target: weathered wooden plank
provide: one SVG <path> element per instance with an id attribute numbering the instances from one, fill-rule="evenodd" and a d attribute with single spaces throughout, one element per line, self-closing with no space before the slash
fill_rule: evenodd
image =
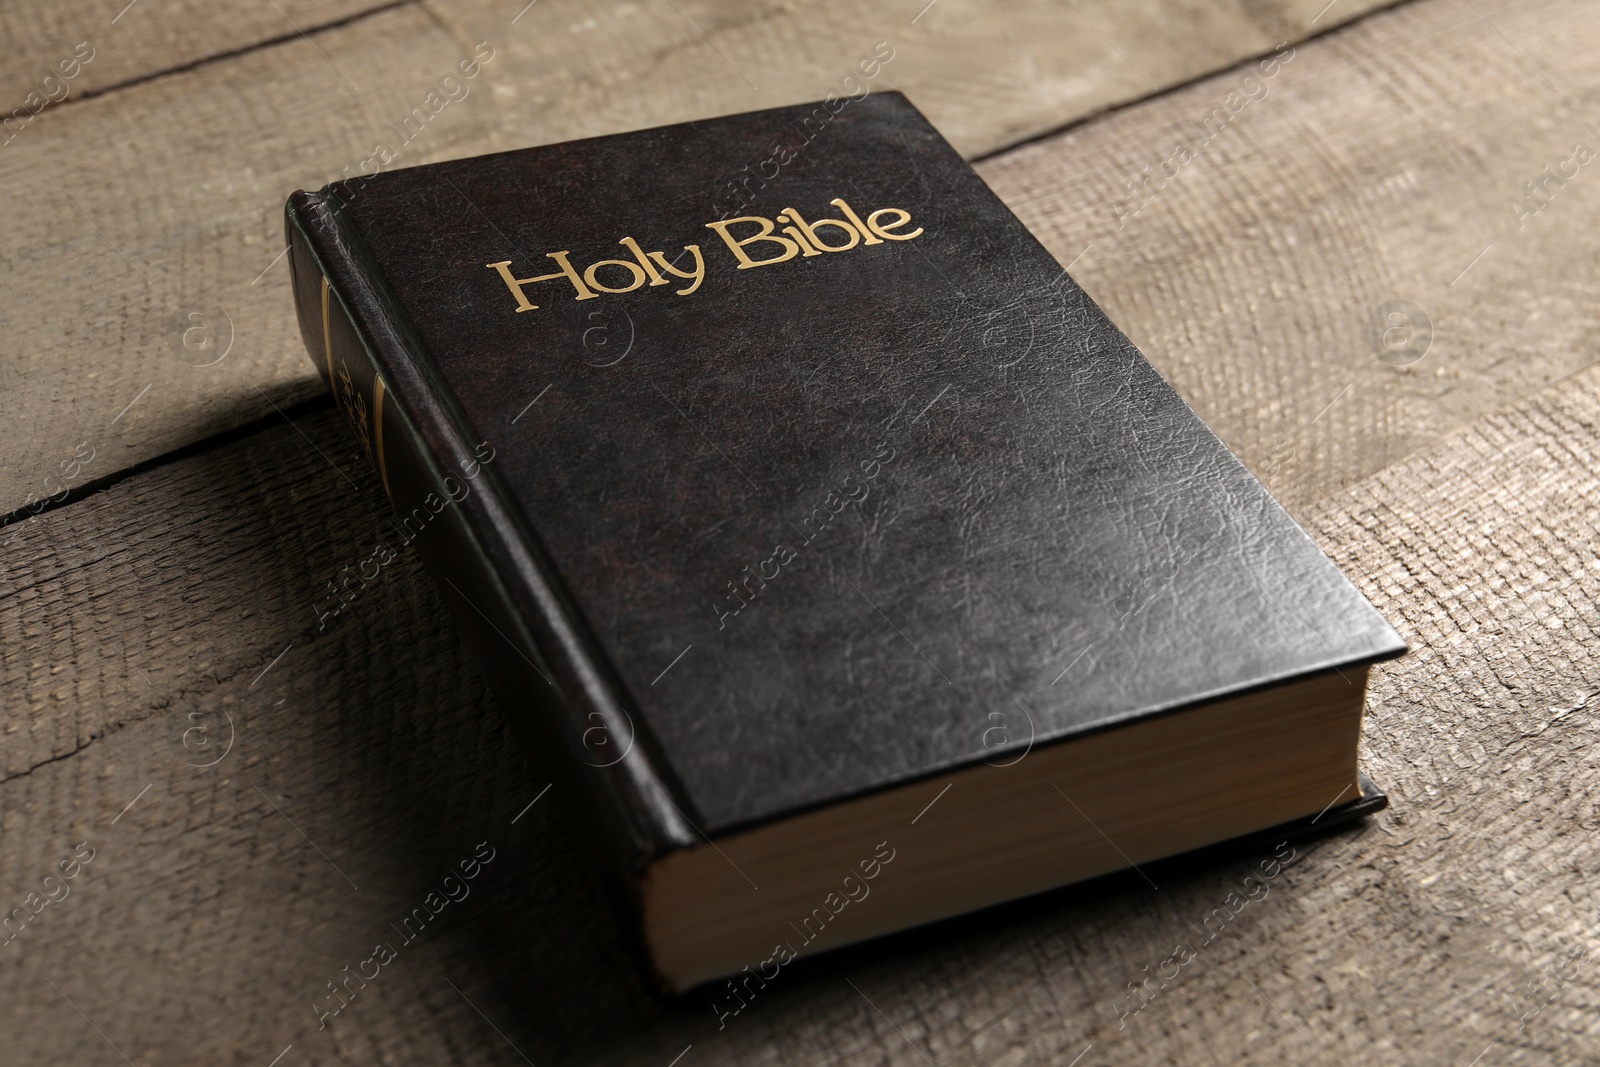
<path id="1" fill-rule="evenodd" d="M 855 92 L 841 81 L 883 40 L 894 55 L 873 84 L 897 88 L 911 96 L 953 144 L 968 156 L 987 153 L 1093 113 L 1175 86 L 1286 42 L 1299 41 L 1383 6 L 1386 0 L 1274 0 L 1194 3 L 1166 0 L 1130 5 L 1108 0 L 1019 0 L 999 8 L 979 0 L 942 0 L 866 5 L 837 0 L 732 4 L 714 0 L 622 4 L 578 10 L 542 0 L 522 20 L 541 18 L 542 33 L 504 33 L 510 63 L 545 74 L 516 86 L 521 99 L 572 112 L 569 137 L 615 131 Z M 499 0 L 426 0 L 446 22 L 473 38 L 500 39 L 509 12 L 522 7 Z"/>
<path id="2" fill-rule="evenodd" d="M 1600 183 L 1592 173 L 1600 129 L 1586 116 L 1600 87 L 1600 57 L 1583 43 L 1600 34 L 1600 10 L 1589 4 L 1410 4 L 1320 39 L 1272 64 L 1229 72 L 982 164 L 981 172 L 1232 448 L 1283 498 L 1305 502 L 1381 468 L 1453 428 L 1595 361 L 1593 317 L 1600 285 L 1589 266 L 1600 252 Z"/>
<path id="3" fill-rule="evenodd" d="M 660 2 L 581 6 L 561 0 L 531 5 L 444 0 L 381 12 L 342 27 L 43 112 L 0 149 L 0 175 L 11 197 L 0 315 L 16 358 L 7 366 L 18 403 L 0 435 L 0 514 L 61 490 L 58 464 L 80 444 L 102 445 L 95 474 L 129 466 L 271 412 L 258 389 L 280 403 L 320 389 L 301 351 L 278 253 L 281 203 L 290 191 L 359 171 L 379 142 L 398 150 L 401 166 L 861 90 L 841 80 L 883 41 L 893 57 L 870 85 L 906 89 L 965 152 L 984 151 L 1197 75 L 1375 6 L 1376 0 L 1344 0 L 1317 19 L 1319 0 L 1196 5 L 1166 0 L 1139 14 L 1107 0 L 1064 5 L 1035 0 L 998 9 L 974 0 L 950 0 L 893 11 L 834 0 L 743 5 Z M 496 56 L 413 136 L 401 126 L 480 41 Z M 196 19 L 142 0 L 116 26 L 231 21 L 232 4 Z M 236 21 L 241 40 L 278 15 L 266 3 Z M 118 51 L 109 37 L 82 75 L 109 70 Z M 37 19 L 73 26 L 99 8 Z M 145 50 L 139 63 L 166 65 L 165 52 Z M 198 32 L 187 49 L 214 47 Z"/>
<path id="4" fill-rule="evenodd" d="M 505 1005 L 480 992 L 485 975 L 505 974 L 537 1000 L 565 1006 L 572 1025 L 549 1033 L 527 1051 L 556 1052 L 605 1025 L 595 1010 L 658 1011 L 640 989 L 617 981 L 630 966 L 544 802 L 517 819 L 545 784 L 530 777 L 411 551 L 390 563 L 325 634 L 311 609 L 343 566 L 368 554 L 387 505 L 331 409 L 135 478 L 12 528 L 3 555 L 0 691 L 7 695 L 0 793 L 0 890 L 5 908 L 39 908 L 1 948 L 0 986 L 13 996 L 6 1058 L 38 1056 L 41 1062 L 115 1062 L 108 1040 L 134 1062 L 269 1062 L 292 1043 L 294 1062 L 485 1062 L 508 1050 L 451 982 L 509 1028 Z M 325 1030 L 313 1008 L 345 966 L 357 967 L 383 939 L 400 953 Z M 465 859 L 481 858 L 485 840 L 495 855 L 409 946 L 394 930 Z M 94 854 L 72 880 L 43 881 L 83 841 Z M 497 957 L 491 941 L 514 935 L 519 943 Z M 319 448 L 356 479 L 353 485 L 318 454 Z"/>
<path id="5" fill-rule="evenodd" d="M 209 3 L 204 0 L 97 0 L 68 4 L 0 4 L 0 38 L 8 45 L 0 56 L 0 103 L 7 114 L 20 107 L 29 116 L 38 114 L 43 108 L 122 84 L 299 33 L 314 34 L 319 28 L 392 4 L 394 0 L 276 0 L 270 3 Z M 26 124 L 12 121 L 5 131 L 20 137 Z"/>
<path id="6" fill-rule="evenodd" d="M 0 512 L 60 490 L 59 462 L 82 443 L 97 452 L 81 476 L 98 477 L 262 416 L 319 390 L 296 329 L 282 261 L 281 201 L 295 186 L 318 185 L 359 164 L 391 118 L 399 120 L 467 53 L 415 5 L 364 19 L 310 43 L 284 45 L 49 112 L 0 153 L 0 174 L 15 199 L 7 242 L 1 254 L 9 283 L 0 295 L 0 320 L 8 329 L 7 380 L 16 397 L 0 477 Z M 453 124 L 490 96 L 482 73 L 467 98 L 438 115 L 420 137 L 431 153 L 449 153 Z"/>
<path id="7" fill-rule="evenodd" d="M 341 565 L 368 556 L 386 505 L 330 410 L 288 425 L 142 475 L 13 527 L 0 574 L 0 682 L 9 713 L 0 796 L 0 881 L 8 908 L 43 900 L 46 873 L 86 840 L 95 858 L 0 951 L 0 1025 L 18 1062 L 116 1062 L 88 1020 L 134 1062 L 266 1062 L 292 1044 L 291 1062 L 563 1063 L 665 1064 L 691 1043 L 696 1063 L 1066 1063 L 1092 1045 L 1094 1063 L 1301 1062 L 1468 1063 L 1487 1047 L 1534 1062 L 1577 1063 L 1600 1057 L 1593 921 L 1600 775 L 1591 736 L 1600 726 L 1600 571 L 1593 548 L 1600 507 L 1600 370 L 1586 371 L 1299 516 L 1414 645 L 1414 654 L 1377 672 L 1367 729 L 1365 767 L 1392 792 L 1394 807 L 1365 828 L 1297 846 L 1298 861 L 1253 886 L 1243 882 L 1273 851 L 1149 872 L 1159 890 L 1135 875 L 780 977 L 723 1027 L 708 1004 L 657 1005 L 645 994 L 543 800 L 520 817 L 543 786 L 515 753 L 427 578 L 407 552 L 365 588 L 327 634 L 316 632 L 312 604 Z M 470 888 L 320 1030 L 317 1004 L 346 966 L 356 967 L 483 840 L 498 851 Z M 1126 984 L 1161 972 L 1142 1008 Z M 317 454 L 318 447 L 354 477 L 354 487 Z"/>
<path id="8" fill-rule="evenodd" d="M 1419 3 L 1301 51 L 1208 149 L 1218 153 L 1305 71 L 1332 113 L 1304 109 L 1272 139 L 1248 139 L 1257 159 L 1225 155 L 1294 222 L 1270 229 L 1256 205 L 1213 178 L 1213 223 L 1169 224 L 1175 267 L 1152 266 L 1129 244 L 1096 269 L 1099 243 L 1073 268 L 1406 634 L 1418 651 L 1379 673 L 1367 731 L 1367 767 L 1396 803 L 1367 830 L 1321 841 L 1234 916 L 1226 900 L 1263 855 L 1111 884 L 782 978 L 722 1030 L 704 1004 L 662 1008 L 645 997 L 545 804 L 512 821 L 543 785 L 513 751 L 424 574 L 404 555 L 323 635 L 311 607 L 330 576 L 369 553 L 386 505 L 330 411 L 276 429 L 136 477 L 0 533 L 0 907 L 26 907 L 51 867 L 89 840 L 96 856 L 2 953 L 0 1022 L 22 1062 L 118 1062 L 97 1028 L 134 1062 L 186 1061 L 301 1062 L 523 1062 L 588 1062 L 689 1063 L 980 1063 L 1089 1062 L 1472 1062 L 1589 1062 L 1600 1056 L 1594 938 L 1596 653 L 1599 371 L 1582 371 L 1325 502 L 1309 501 L 1374 462 L 1361 436 L 1409 425 L 1395 458 L 1459 418 L 1423 423 L 1398 393 L 1386 421 L 1336 414 L 1373 384 L 1363 377 L 1327 413 L 1303 412 L 1314 449 L 1270 470 L 1247 443 L 1342 365 L 1315 347 L 1351 344 L 1333 268 L 1289 239 L 1311 240 L 1361 287 L 1368 284 L 1334 237 L 1393 278 L 1432 278 L 1428 247 L 1473 253 L 1469 226 L 1501 209 L 1509 157 L 1532 150 L 1503 107 L 1463 82 L 1469 69 L 1555 142 L 1573 112 L 1543 102 L 1489 47 L 1508 39 L 1580 103 L 1593 93 L 1578 47 L 1590 16 L 1560 5 L 1483 10 L 1505 37 L 1454 20 L 1454 6 Z M 1480 407 L 1536 389 L 1552 360 L 1587 363 L 1574 307 L 1594 299 L 1574 259 L 1586 246 L 1584 168 L 1458 279 L 1431 354 Z M 472 888 L 322 1031 L 311 1003 L 485 839 L 499 850 Z M 1067 261 L 1109 198 L 1074 207 L 1058 163 L 1026 172 L 992 160 L 985 171 Z M 1229 920 L 1136 1015 L 1124 983 L 1170 967 L 1174 942 L 1221 906 Z M 1144 115 L 1134 107 L 1058 140 L 1059 153 L 1088 160 L 1136 139 L 1093 141 L 1095 130 Z M 1127 225 L 1146 226 L 1212 165 L 1199 160 Z M 1438 54 L 1398 70 L 1395 43 L 1420 41 Z M 231 716 L 235 744 L 215 767 L 200 768 L 223 743 Z M 1346 59 L 1325 69 L 1306 62 L 1327 47 Z M 1272 358 L 1247 362 L 1259 328 Z M 1306 131 L 1347 124 L 1343 142 Z"/>

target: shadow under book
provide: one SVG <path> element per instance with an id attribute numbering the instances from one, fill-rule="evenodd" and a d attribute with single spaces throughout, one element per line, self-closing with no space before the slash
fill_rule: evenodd
<path id="1" fill-rule="evenodd" d="M 1272 827 L 1355 817 L 1383 802 L 1356 769 L 1368 667 L 1405 650 L 1398 635 L 909 102 L 886 92 L 352 178 L 288 201 L 295 297 L 305 340 L 397 511 L 394 522 L 423 554 L 577 836 L 610 874 L 654 974 L 671 990 L 895 931 Z"/>

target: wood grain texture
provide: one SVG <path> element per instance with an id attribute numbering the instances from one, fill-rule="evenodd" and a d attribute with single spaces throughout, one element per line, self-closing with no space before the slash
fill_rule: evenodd
<path id="1" fill-rule="evenodd" d="M 722 1028 L 708 1003 L 659 1004 L 647 996 L 544 800 L 518 817 L 544 786 L 512 747 L 428 580 L 409 553 L 390 565 L 323 635 L 310 606 L 339 566 L 368 554 L 387 507 L 330 410 L 198 457 L 177 461 L 14 527 L 0 580 L 1 683 L 11 709 L 0 789 L 0 882 L 13 908 L 82 840 L 97 851 L 62 901 L 46 905 L 2 951 L 0 1017 L 17 1062 L 116 1062 L 106 1038 L 134 1062 L 266 1062 L 292 1044 L 284 1063 L 666 1063 L 690 1044 L 697 1064 L 1062 1063 L 1209 1063 L 1467 1063 L 1488 1047 L 1499 1062 L 1586 1063 L 1600 1055 L 1593 880 L 1600 866 L 1596 829 L 1600 571 L 1593 549 L 1600 504 L 1600 371 L 1586 371 L 1299 515 L 1415 647 L 1411 656 L 1377 671 L 1367 726 L 1365 768 L 1391 792 L 1394 807 L 1362 828 L 1306 843 L 1258 901 L 1231 899 L 1271 850 L 1156 867 L 1126 875 L 786 972 Z M 320 1031 L 315 1003 L 346 965 L 355 966 L 482 840 L 498 851 L 471 888 Z M 1195 956 L 1134 1015 L 1126 984 L 1164 966 L 1182 940 Z"/>
<path id="2" fill-rule="evenodd" d="M 46 109 L 0 148 L 0 175 L 13 199 L 0 264 L 10 283 L 0 295 L 0 317 L 16 354 L 7 381 L 21 399 L 0 438 L 0 514 L 60 491 L 56 467 L 81 442 L 102 446 L 98 475 L 134 465 L 270 413 L 257 390 L 300 399 L 320 389 L 301 350 L 281 262 L 281 210 L 288 193 L 359 172 L 380 143 L 398 151 L 398 167 L 823 97 L 883 39 L 895 52 L 874 84 L 906 90 L 965 152 L 983 152 L 1212 70 L 1371 8 L 1378 0 L 1343 0 L 1316 21 L 1319 0 L 1201 3 L 1167 0 L 1134 9 L 1105 0 L 1066 5 L 1031 0 L 998 10 L 973 0 L 941 0 L 921 14 L 831 0 L 751 4 L 644 2 L 598 5 L 546 0 L 532 6 L 443 0 L 407 5 L 96 97 Z M 269 4 L 196 8 L 141 0 L 113 28 L 155 36 L 105 41 L 79 78 L 114 70 L 116 80 L 171 67 L 162 26 L 185 25 L 180 56 L 256 39 L 278 15 Z M 496 50 L 463 99 L 449 100 L 411 136 L 399 129 L 479 41 Z M 27 56 L 48 55 L 57 31 L 103 14 L 96 8 L 12 14 Z M 283 10 L 295 22 L 358 8 L 295 6 Z"/>
<path id="3" fill-rule="evenodd" d="M 319 29 L 389 4 L 394 0 L 275 0 L 271 3 L 208 3 L 203 0 L 93 0 L 69 4 L 0 4 L 0 36 L 8 45 L 0 59 L 0 103 L 6 113 L 21 106 L 34 115 L 42 105 L 28 99 L 32 92 L 54 103 L 81 98 L 113 87 L 304 32 L 313 35 Z M 80 55 L 93 55 L 86 64 L 62 66 L 63 62 Z M 90 51 L 78 51 L 87 42 Z"/>
<path id="4" fill-rule="evenodd" d="M 1600 283 L 1589 266 L 1600 253 L 1600 185 L 1591 166 L 1600 131 L 1588 117 L 1600 92 L 1600 58 L 1585 44 L 1600 33 L 1600 9 L 1584 5 L 1426 2 L 1377 15 L 1301 48 L 1268 78 L 1256 67 L 1234 70 L 981 164 L 983 175 L 1209 423 L 1281 498 L 1304 503 L 1396 461 L 1439 435 L 1595 361 Z M 1387 314 L 1410 314 L 1418 333 Z"/>
<path id="5" fill-rule="evenodd" d="M 543 0 L 523 16 L 543 32 L 504 33 L 508 7 L 502 0 L 425 0 L 453 30 L 473 38 L 504 39 L 512 65 L 549 76 L 520 79 L 514 90 L 518 101 L 566 113 L 560 138 L 545 135 L 543 115 L 535 136 L 538 143 L 794 103 L 852 91 L 840 81 L 883 40 L 894 54 L 873 85 L 905 91 L 963 155 L 985 154 L 1090 114 L 1149 95 L 1384 7 L 1384 1 L 1271 0 L 1206 2 L 1158 0 L 1133 5 L 1106 0 L 1019 0 L 1000 9 L 981 0 L 943 0 L 867 5 L 840 0 L 732 4 L 716 0 L 649 1 L 579 8 Z"/>
<path id="6" fill-rule="evenodd" d="M 19 400 L 8 426 L 0 489 L 0 513 L 58 490 L 58 462 L 86 441 L 97 453 L 85 476 L 100 477 L 273 412 L 267 400 L 291 403 L 321 390 L 297 332 L 282 261 L 282 200 L 297 185 L 319 185 L 361 162 L 384 123 L 407 113 L 460 60 L 463 51 L 419 7 L 406 7 L 357 22 L 310 44 L 284 45 L 62 108 L 0 151 L 0 170 L 16 208 L 1 257 L 10 283 L 0 295 L 0 314 L 11 344 L 6 378 Z M 465 123 L 450 125 L 489 95 L 483 74 L 469 97 L 435 117 L 423 133 L 430 151 L 447 153 Z"/>
<path id="7" fill-rule="evenodd" d="M 370 552 L 388 505 L 329 408 L 145 473 L 0 532 L 0 909 L 21 908 L 83 840 L 96 857 L 0 951 L 0 1017 L 8 1062 L 265 1063 L 622 1063 L 737 1064 L 1198 1063 L 1588 1063 L 1600 1058 L 1600 937 L 1595 936 L 1597 663 L 1600 371 L 1593 370 L 1590 167 L 1567 180 L 1519 230 L 1510 199 L 1570 155 L 1593 94 L 1593 13 L 1575 5 L 1417 2 L 1306 46 L 1152 202 L 1116 231 L 1121 181 L 1166 157 L 1173 130 L 1224 100 L 1239 72 L 1121 111 L 983 165 L 984 174 L 1063 260 L 1091 290 L 1414 645 L 1376 675 L 1363 763 L 1390 792 L 1394 807 L 1365 828 L 1313 842 L 1134 1016 L 1126 984 L 1157 970 L 1268 853 L 1149 868 L 1159 891 L 1132 874 L 787 972 L 721 1031 L 706 1003 L 658 1004 L 646 995 L 545 799 L 522 813 L 545 785 L 517 754 L 425 573 L 404 554 L 323 634 L 312 607 L 329 579 Z M 276 184 L 345 164 L 465 46 L 422 9 L 398 9 L 317 38 L 338 67 L 385 93 L 329 107 L 336 72 L 295 44 L 232 59 L 230 79 L 195 71 L 61 109 L 37 173 L 0 148 L 0 169 L 16 199 L 0 315 L 14 344 L 4 486 L 17 503 L 82 440 L 101 446 L 84 479 L 286 406 L 310 393 L 282 294 L 248 284 L 276 248 Z M 237 313 L 239 347 L 217 367 L 154 369 L 161 306 L 105 239 L 182 298 L 192 290 Z M 311 1005 L 484 840 L 497 858 L 325 1028 Z M 489 79 L 417 141 L 416 156 L 472 152 L 485 136 L 530 139 L 528 97 L 470 118 L 505 82 Z M 1424 306 L 1436 327 L 1429 354 L 1406 369 L 1379 364 L 1365 335 L 1370 306 L 1397 295 Z M 178 155 L 195 129 L 212 131 L 209 154 Z M 38 176 L 49 175 L 85 214 L 65 206 Z"/>
<path id="8" fill-rule="evenodd" d="M 560 1050 L 648 1000 L 619 977 L 633 972 L 544 801 L 513 822 L 545 784 L 531 779 L 412 552 L 395 559 L 325 634 L 311 608 L 341 567 L 367 554 L 388 506 L 335 411 L 325 409 L 306 419 L 132 479 L 6 531 L 0 688 L 8 697 L 0 812 L 0 873 L 7 909 L 28 906 L 27 895 L 83 840 L 96 851 L 61 901 L 45 905 L 0 952 L 9 956 L 0 984 L 13 993 L 6 1061 L 95 1063 L 114 1055 L 105 1038 L 135 1062 L 267 1063 L 293 1043 L 291 1062 L 482 1062 L 507 1050 L 451 981 L 487 1011 L 491 976 L 505 975 L 569 1017 L 535 1047 Z M 412 946 L 392 930 L 486 840 L 497 855 Z M 312 1005 L 385 939 L 400 952 L 326 1031 Z"/>

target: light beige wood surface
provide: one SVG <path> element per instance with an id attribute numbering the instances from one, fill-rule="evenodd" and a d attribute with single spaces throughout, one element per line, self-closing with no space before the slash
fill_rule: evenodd
<path id="1" fill-rule="evenodd" d="M 1585 6 L 1419 0 L 1305 45 L 1178 179 L 1118 231 L 1113 196 L 1129 168 L 1160 161 L 1179 122 L 1201 119 L 1244 75 L 1235 70 L 983 163 L 983 173 L 1058 255 L 1085 284 L 1410 640 L 1413 654 L 1375 673 L 1364 764 L 1395 805 L 1365 826 L 1312 843 L 1236 916 L 1227 901 L 1271 850 L 1118 879 L 787 973 L 722 1030 L 706 1004 L 660 1004 L 646 996 L 545 795 L 507 735 L 425 572 L 405 554 L 324 634 L 315 629 L 323 583 L 368 552 L 388 506 L 332 407 L 312 402 L 288 426 L 253 389 L 282 405 L 299 396 L 298 337 L 267 341 L 274 298 L 245 296 L 256 364 L 218 363 L 208 392 L 173 374 L 169 407 L 123 406 L 151 376 L 131 380 L 112 405 L 94 383 L 142 364 L 144 288 L 90 225 L 60 257 L 27 171 L 0 149 L 0 173 L 20 199 L 5 316 L 17 363 L 9 437 L 53 460 L 86 439 L 99 447 L 80 480 L 265 414 L 272 421 L 0 531 L 0 910 L 43 901 L 49 872 L 87 841 L 95 857 L 0 950 L 0 1058 L 21 1063 L 412 1063 L 824 1064 L 1219 1063 L 1583 1064 L 1600 1059 L 1596 735 L 1600 373 L 1593 368 L 1595 202 L 1585 165 L 1518 229 L 1510 198 L 1570 155 L 1595 96 L 1595 13 Z M 141 115 L 172 152 L 198 99 L 220 116 L 250 107 L 259 148 L 189 170 L 236 207 L 193 217 L 158 203 L 154 178 L 113 195 L 79 138 L 50 141 L 75 166 L 46 172 L 102 228 L 140 265 L 247 289 L 276 237 L 235 186 L 317 163 L 294 150 L 350 118 L 326 109 L 327 86 L 275 98 L 187 80 L 223 63 L 128 91 L 169 94 Z M 379 85 L 406 63 L 452 62 L 462 44 L 410 6 L 317 38 L 338 65 Z M 496 858 L 322 1030 L 316 1013 L 330 989 L 484 841 Z M 1371 306 L 1398 297 L 1423 305 L 1436 328 L 1429 352 L 1406 370 L 1379 362 L 1364 334 Z M 1156 972 L 1218 907 L 1229 920 L 1136 1015 L 1125 984 Z M 174 172 L 108 116 L 91 129 L 102 157 L 152 175 Z M 83 276 L 84 323 L 47 318 L 43 282 Z M 293 45 L 227 59 L 245 86 L 282 76 Z M 122 91 L 61 109 L 58 120 L 108 115 Z"/>
<path id="2" fill-rule="evenodd" d="M 67 86 L 75 92 L 133 84 L 43 110 L 0 146 L 0 177 L 10 196 L 7 239 L 0 249 L 0 321 L 7 325 L 7 384 L 19 398 L 0 433 L 0 514 L 65 489 L 54 469 L 83 442 L 100 448 L 93 478 L 134 466 L 240 425 L 274 417 L 271 407 L 320 392 L 293 324 L 281 251 L 281 205 L 290 192 L 355 173 L 380 142 L 400 150 L 396 167 L 824 97 L 882 40 L 894 55 L 873 84 L 907 91 L 963 152 L 984 152 L 1205 73 L 1371 9 L 1378 0 L 1267 0 L 1246 4 L 1161 0 L 1136 7 L 1105 0 L 987 4 L 972 0 L 874 7 L 839 1 L 737 4 L 665 0 L 612 4 L 446 0 L 422 4 L 196 4 L 141 0 L 103 33 L 94 29 L 115 13 L 98 3 L 0 8 L 0 25 L 17 44 L 0 63 L 0 95 L 24 105 L 31 81 L 82 40 L 91 40 L 96 55 Z M 482 73 L 405 145 L 395 129 L 481 41 L 494 51 Z M 309 28 L 284 37 L 289 21 Z"/>
<path id="3" fill-rule="evenodd" d="M 1600 294 L 1592 265 L 1600 255 L 1600 132 L 1590 117 L 1600 96 L 1600 62 L 1588 44 L 1600 38 L 1600 7 L 1578 4 L 1417 3 L 1368 20 L 1298 50 L 1269 77 L 1247 66 L 983 163 L 981 173 L 1231 447 L 1285 500 L 1307 501 L 1386 466 L 1451 429 L 1594 362 Z M 1201 149 L 1168 180 L 1158 170 L 1179 145 Z M 1410 301 L 1415 333 L 1383 310 L 1394 301 Z M 1542 210 L 1526 187 L 1535 181 L 1548 189 Z M 1146 167 L 1156 177 L 1136 199 L 1126 183 L 1146 181 Z"/>
<path id="4" fill-rule="evenodd" d="M 33 116 L 42 108 L 99 94 L 116 87 L 224 57 L 265 42 L 312 36 L 325 28 L 381 8 L 396 6 L 393 0 L 265 0 L 256 4 L 229 4 L 192 0 L 78 0 L 72 3 L 25 3 L 9 0 L 0 6 L 0 37 L 7 45 L 0 57 L 0 102 L 7 114 L 20 107 Z M 25 127 L 14 123 L 8 130 L 20 138 Z M 74 65 L 68 61 L 84 57 L 88 60 Z"/>

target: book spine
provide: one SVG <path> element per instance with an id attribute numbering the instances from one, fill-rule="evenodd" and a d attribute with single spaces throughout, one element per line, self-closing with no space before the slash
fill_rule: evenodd
<path id="1" fill-rule="evenodd" d="M 397 513 L 396 534 L 416 547 L 463 628 L 521 741 L 566 797 L 560 806 L 584 845 L 633 892 L 652 860 L 700 840 L 685 811 L 693 810 L 664 768 L 666 764 L 495 465 L 494 442 L 474 430 L 345 213 L 333 186 L 318 194 L 298 192 L 286 204 L 286 227 L 296 304 L 305 345 L 375 469 Z"/>

